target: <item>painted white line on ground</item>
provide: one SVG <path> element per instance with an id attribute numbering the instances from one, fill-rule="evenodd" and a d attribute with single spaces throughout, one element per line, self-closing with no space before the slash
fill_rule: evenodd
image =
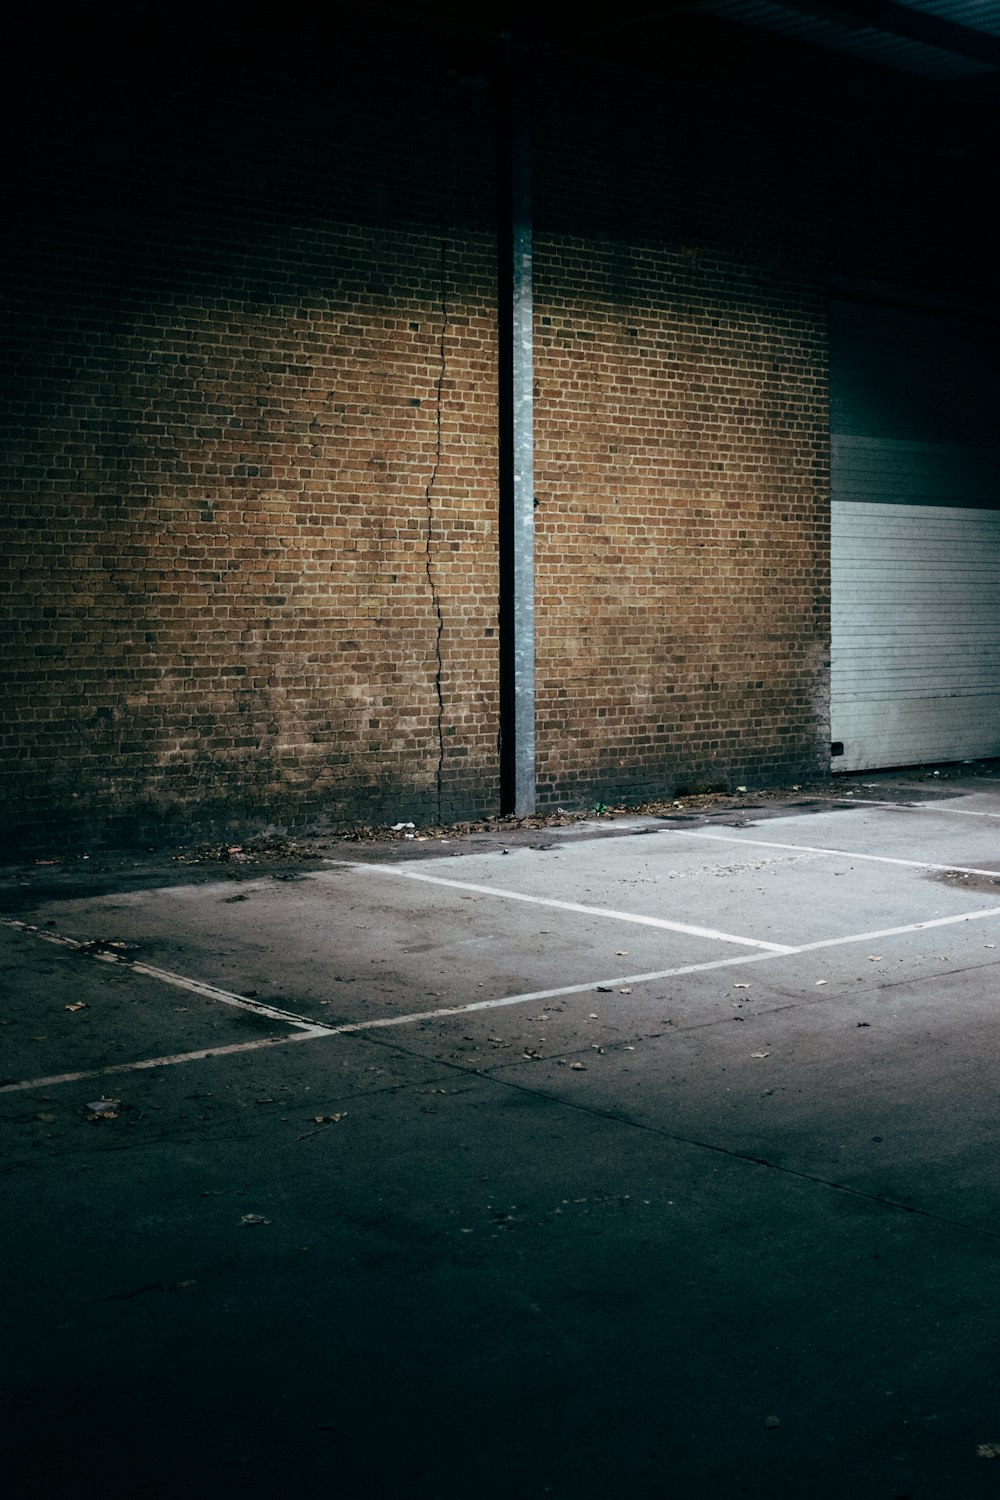
<path id="1" fill-rule="evenodd" d="M 110 1065 L 106 1067 L 38 1078 L 0 1085 L 0 1094 L 29 1090 L 126 1073 L 149 1070 L 216 1057 L 275 1047 L 330 1036 L 330 1028 L 317 1026 L 301 1029 L 282 1037 L 255 1040 L 251 1042 L 232 1044 L 133 1062 Z"/>
<path id="2" fill-rule="evenodd" d="M 330 1026 L 252 1000 L 207 983 L 152 966 L 128 961 L 110 951 L 94 950 L 86 955 L 112 962 L 196 994 L 276 1019 L 295 1028 L 288 1036 L 206 1048 L 173 1055 L 0 1085 L 0 1093 L 23 1091 L 279 1046 L 293 1042 L 382 1030 L 604 990 L 612 992 L 625 987 L 736 966 L 771 961 L 830 948 L 860 944 L 1000 916 L 1000 906 L 791 946 L 757 942 L 653 919 L 548 899 L 400 870 L 396 867 L 329 861 L 350 868 L 404 874 L 436 884 L 575 911 L 615 917 L 750 945 L 768 950 L 698 963 L 527 992 L 465 1004 Z M 959 870 L 963 867 L 937 865 L 878 856 L 852 855 L 845 851 L 684 832 L 686 837 L 700 837 L 731 843 L 756 845 L 928 868 Z M 0 918 L 0 924 L 58 945 L 86 951 L 88 944 L 14 919 Z"/>
<path id="3" fill-rule="evenodd" d="M 915 804 L 915 810 L 922 811 L 935 811 L 943 814 L 995 819 L 1000 818 L 1000 813 L 996 813 L 978 810 L 951 807 L 928 802 Z"/>
<path id="4" fill-rule="evenodd" d="M 918 810 L 918 804 L 891 801 L 886 799 L 865 799 L 852 796 L 846 796 L 835 800 L 838 807 L 865 806 L 888 808 L 896 810 L 913 811 Z"/>
<path id="5" fill-rule="evenodd" d="M 330 864 L 339 864 L 358 871 L 391 875 L 474 893 L 587 915 L 595 916 L 767 951 L 777 954 L 793 951 L 786 945 L 755 939 L 656 917 L 531 895 L 500 887 L 494 887 L 436 876 L 409 867 L 330 860 Z M 307 878 L 322 879 L 322 874 L 314 874 Z"/>
<path id="6" fill-rule="evenodd" d="M 345 1023 L 329 1030 L 341 1035 L 411 1024 L 552 999 L 602 990 L 615 991 L 622 987 L 738 965 L 744 965 L 785 956 L 785 952 L 742 954 L 727 958 L 663 970 L 588 981 L 578 984 L 529 992 L 400 1016 L 389 1016 L 356 1023 Z"/>
<path id="7" fill-rule="evenodd" d="M 195 994 L 284 1023 L 294 1027 L 320 1031 L 328 1029 L 322 1023 L 282 1009 L 257 1002 L 251 999 L 222 989 L 209 983 L 133 960 L 125 965 L 132 971 Z"/>
<path id="8" fill-rule="evenodd" d="M 623 987 L 669 979 L 733 966 L 773 961 L 826 948 L 870 943 L 874 941 L 985 918 L 1000 917 L 1000 906 L 888 928 L 846 935 L 805 944 L 776 953 L 743 954 L 721 959 L 656 971 L 625 975 L 573 985 L 524 993 L 451 1007 L 354 1023 L 345 1023 L 330 1030 L 339 1034 L 388 1028 L 522 1004 L 532 1003 L 600 990 L 616 991 Z"/>
<path id="9" fill-rule="evenodd" d="M 118 965 L 131 971 L 218 1002 L 299 1028 L 329 1030 L 323 1023 L 255 1000 L 223 989 L 215 985 L 125 957 L 106 948 L 91 948 L 88 942 L 47 931 L 31 924 L 7 918 L 0 918 L 0 925 L 32 935 L 44 941 L 73 950 L 100 961 Z"/>
<path id="10" fill-rule="evenodd" d="M 332 1026 L 303 1024 L 299 1030 L 283 1038 L 271 1038 L 135 1062 L 114 1065 L 101 1069 L 49 1076 L 0 1086 L 0 1093 L 29 1090 L 105 1076 L 146 1070 L 296 1042 L 406 1026 L 497 1009 L 547 1001 L 600 990 L 616 991 L 622 987 L 658 981 L 730 967 L 769 962 L 832 947 L 869 943 L 873 941 L 1000 915 L 999 907 L 890 928 L 841 936 L 774 953 L 742 954 L 712 961 L 529 992 L 455 1006 Z"/>
<path id="11" fill-rule="evenodd" d="M 904 803 L 877 799 L 863 799 L 852 797 L 838 798 L 838 805 L 844 806 L 861 805 L 879 807 L 888 807 L 896 810 L 915 811 L 933 811 L 949 816 L 953 814 L 981 818 L 1000 819 L 1000 813 L 952 807 L 946 804 L 934 802 Z"/>
<path id="12" fill-rule="evenodd" d="M 689 838 L 746 846 L 778 849 L 802 853 L 809 853 L 912 868 L 978 875 L 1000 878 L 1000 870 L 898 858 L 889 856 L 860 853 L 849 850 L 820 846 L 802 845 L 671 828 L 663 831 L 672 837 Z"/>
<path id="13" fill-rule="evenodd" d="M 919 922 L 842 937 L 820 940 L 799 946 L 793 951 L 797 954 L 804 954 L 820 949 L 858 943 L 870 943 L 877 940 L 984 919 L 1000 917 L 1000 907 L 993 907 Z"/>

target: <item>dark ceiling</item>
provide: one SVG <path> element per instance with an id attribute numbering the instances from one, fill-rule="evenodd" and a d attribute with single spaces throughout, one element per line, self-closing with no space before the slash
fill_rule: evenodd
<path id="1" fill-rule="evenodd" d="M 512 33 L 531 46 L 585 47 L 599 41 L 603 48 L 624 41 L 647 52 L 657 45 L 717 40 L 728 30 L 735 45 L 740 37 L 750 46 L 763 37 L 791 40 L 809 49 L 851 56 L 894 70 L 946 81 L 1000 72 L 1000 0 L 678 0 L 665 4 L 627 0 L 616 5 L 612 17 L 588 13 L 579 5 L 558 2 L 527 7 L 498 3 L 462 4 L 455 0 L 425 0 L 418 13 L 390 3 L 373 8 L 415 21 L 420 17 L 459 29 L 499 35 Z"/>
<path id="2" fill-rule="evenodd" d="M 213 58 L 226 65 L 274 66 L 336 78 L 337 38 L 345 26 L 374 27 L 403 49 L 414 28 L 435 34 L 460 73 L 487 75 L 508 45 L 543 68 L 547 58 L 574 56 L 668 87 L 675 83 L 738 95 L 755 108 L 781 112 L 784 129 L 807 120 L 914 143 L 935 156 L 993 169 L 1000 160 L 1000 0 L 672 0 L 619 0 L 601 13 L 570 0 L 514 4 L 491 0 L 421 0 L 419 7 L 392 0 L 244 0 L 135 0 L 126 4 L 48 6 L 17 11 L 7 35 L 7 92 L 18 94 L 52 90 L 61 39 L 64 77 L 90 69 L 103 88 L 122 69 L 162 59 L 163 70 Z"/>
<path id="3" fill-rule="evenodd" d="M 584 55 L 617 68 L 741 94 L 813 118 L 818 114 L 851 127 L 917 140 L 937 156 L 1000 158 L 1000 0 L 751 0 L 683 0 L 657 5 L 654 0 L 621 0 L 602 15 L 567 2 L 525 6 L 425 0 L 418 13 L 389 2 L 373 7 L 387 24 L 423 22 L 453 36 L 493 43 L 507 37 L 539 59 L 557 52 Z"/>

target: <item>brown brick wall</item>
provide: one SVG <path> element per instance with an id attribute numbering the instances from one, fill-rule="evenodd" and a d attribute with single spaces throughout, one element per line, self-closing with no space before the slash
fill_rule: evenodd
<path id="1" fill-rule="evenodd" d="M 156 49 L 68 46 L 59 69 L 39 48 L 6 132 L 12 238 L 4 377 L 2 824 L 21 843 L 245 828 L 249 824 L 450 819 L 498 810 L 497 364 L 494 104 L 483 67 L 432 31 L 343 20 L 311 37 L 305 8 L 291 32 L 221 32 L 192 51 L 168 14 Z M 823 136 L 816 122 L 749 109 L 729 95 L 545 56 L 535 79 L 538 790 L 543 806 L 668 796 L 688 785 L 774 784 L 826 771 L 829 738 L 826 305 L 837 276 L 873 276 L 922 289 L 986 294 L 991 273 L 969 186 L 939 163 L 931 184 L 948 219 L 930 223 L 921 195 L 927 163 L 902 149 Z"/>
<path id="2" fill-rule="evenodd" d="M 133 53 L 109 103 L 100 77 L 49 101 L 48 139 L 31 141 L 19 188 L 8 373 L 8 479 L 3 546 L 10 572 L 1 605 L 7 652 L 3 809 L 15 835 L 121 833 L 290 819 L 449 818 L 497 806 L 496 364 L 492 104 L 453 79 L 437 49 L 408 38 L 405 54 L 340 34 L 336 89 L 323 74 L 216 56 L 196 77 L 155 88 Z"/>
<path id="3" fill-rule="evenodd" d="M 538 350 L 539 705 L 540 789 L 547 802 L 670 796 L 679 785 L 763 784 L 815 775 L 828 763 L 828 450 L 826 404 L 826 298 L 817 252 L 823 209 L 811 198 L 801 160 L 781 158 L 778 138 L 718 116 L 718 102 L 688 93 L 668 107 L 619 83 L 577 73 L 539 93 Z"/>

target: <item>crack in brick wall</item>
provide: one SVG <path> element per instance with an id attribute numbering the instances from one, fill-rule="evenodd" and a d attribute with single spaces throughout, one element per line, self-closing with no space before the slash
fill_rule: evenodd
<path id="1" fill-rule="evenodd" d="M 304 826 L 478 817 L 498 809 L 498 372 L 495 100 L 452 76 L 432 38 L 339 18 L 337 77 L 286 69 L 273 57 L 219 63 L 208 91 L 179 71 L 102 67 L 100 47 L 58 112 L 13 111 L 4 281 L 11 298 L 2 351 L 9 402 L 1 588 L 0 812 L 7 835 L 29 842 L 244 827 L 248 818 Z M 534 101 L 537 734 L 540 805 L 643 799 L 684 783 L 802 779 L 828 750 L 829 468 L 826 317 L 832 277 L 877 275 L 925 293 L 995 299 L 993 257 L 967 189 L 928 177 L 929 161 L 876 140 L 861 161 L 850 140 L 813 138 L 801 122 L 755 115 L 724 93 L 636 88 L 634 76 L 552 55 Z"/>

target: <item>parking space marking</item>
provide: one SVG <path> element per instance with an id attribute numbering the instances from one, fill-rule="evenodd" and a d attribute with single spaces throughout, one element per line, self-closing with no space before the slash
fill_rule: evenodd
<path id="1" fill-rule="evenodd" d="M 388 1016 L 365 1021 L 344 1023 L 330 1029 L 333 1034 L 348 1034 L 405 1025 L 559 998 L 602 990 L 613 991 L 622 987 L 651 982 L 738 965 L 743 965 L 786 956 L 784 952 L 743 954 L 721 959 L 656 971 L 590 980 L 577 984 L 534 991 L 399 1016 Z"/>
<path id="2" fill-rule="evenodd" d="M 317 1026 L 299 1029 L 282 1037 L 259 1039 L 251 1042 L 204 1048 L 189 1052 L 106 1066 L 102 1068 L 42 1077 L 0 1085 L 0 1094 L 24 1091 L 133 1072 L 144 1071 L 217 1057 L 276 1047 L 332 1035 L 331 1028 Z"/>
<path id="3" fill-rule="evenodd" d="M 1000 906 L 794 945 L 776 943 L 656 917 L 527 894 L 513 890 L 438 876 L 411 867 L 328 860 L 327 864 L 366 873 L 379 872 L 470 893 L 627 922 L 758 950 L 703 962 L 520 993 L 429 1010 L 331 1025 L 257 1001 L 196 978 L 131 959 L 107 946 L 65 936 L 16 919 L 0 917 L 1 925 L 200 996 L 271 1019 L 291 1028 L 287 1035 L 221 1046 L 0 1085 L 3 1094 L 152 1069 L 333 1036 L 352 1035 L 578 995 L 683 977 L 688 975 L 810 953 L 824 949 L 873 942 L 972 921 L 1000 917 Z M 670 829 L 678 837 L 873 862 L 910 868 L 996 876 L 999 871 L 860 853 L 830 847 L 801 845 L 692 830 Z"/>
<path id="4" fill-rule="evenodd" d="M 600 990 L 615 991 L 622 987 L 659 981 L 733 966 L 757 963 L 810 953 L 820 949 L 861 944 L 868 945 L 875 941 L 987 918 L 1000 918 L 1000 906 L 888 928 L 850 934 L 805 944 L 776 953 L 744 954 L 656 971 L 631 974 L 509 996 L 427 1011 L 340 1025 L 329 1029 L 339 1035 L 397 1026 L 523 1004 L 532 1003 Z"/>
<path id="5" fill-rule="evenodd" d="M 201 1049 L 186 1053 L 0 1085 L 0 1094 L 52 1086 L 100 1077 L 152 1069 L 304 1041 L 400 1027 L 583 994 L 660 981 L 724 968 L 772 961 L 834 947 L 861 944 L 977 920 L 1000 917 L 1000 906 L 889 928 L 840 936 L 774 952 L 749 953 L 661 970 L 619 976 L 435 1009 L 330 1026 L 297 1019 L 297 1030 L 284 1037 L 261 1039 L 253 1042 Z M 196 980 L 189 980 L 186 987 L 217 997 L 226 993 Z M 55 936 L 23 924 L 17 924 L 34 935 L 51 939 Z"/>
<path id="6" fill-rule="evenodd" d="M 864 799 L 852 797 L 839 799 L 839 805 L 844 806 L 860 805 L 891 808 L 895 810 L 936 812 L 949 816 L 953 814 L 957 815 L 993 819 L 1000 819 L 1000 814 L 981 810 L 965 809 L 942 805 L 935 802 L 910 803 L 889 801 L 882 799 Z"/>
<path id="7" fill-rule="evenodd" d="M 44 930 L 30 924 L 7 918 L 0 918 L 0 925 L 27 933 L 53 944 L 65 947 L 100 961 L 110 963 L 200 996 L 299 1028 L 303 1027 L 320 1031 L 329 1030 L 320 1021 L 278 1008 L 200 980 L 136 960 L 102 947 L 91 948 L 88 942 Z"/>
<path id="8" fill-rule="evenodd" d="M 793 950 L 796 954 L 808 953 L 820 949 L 841 946 L 857 943 L 868 943 L 885 938 L 899 936 L 984 919 L 1000 917 L 1000 907 L 992 907 L 922 921 L 853 935 L 819 940 L 802 945 Z"/>
<path id="9" fill-rule="evenodd" d="M 904 859 L 897 857 L 854 852 L 849 850 L 818 846 L 802 845 L 671 828 L 663 831 L 671 836 L 734 844 L 740 846 L 768 848 L 852 859 L 912 868 L 986 876 L 1000 879 L 1000 868 L 987 869 L 956 864 Z"/>
<path id="10" fill-rule="evenodd" d="M 340 865 L 359 871 L 387 874 L 503 899 L 538 905 L 579 914 L 596 916 L 736 945 L 764 950 L 776 955 L 794 951 L 787 945 L 732 934 L 717 930 L 650 916 L 527 894 L 504 888 L 478 884 L 436 876 L 405 866 L 329 860 L 325 863 Z"/>
<path id="11" fill-rule="evenodd" d="M 123 1073 L 148 1070 L 219 1056 L 264 1049 L 333 1034 L 334 1028 L 313 1020 L 223 989 L 213 984 L 125 957 L 108 949 L 90 948 L 88 943 L 14 919 L 0 917 L 0 925 L 103 962 L 110 963 L 190 993 L 273 1020 L 291 1028 L 287 1035 L 219 1046 L 212 1046 L 183 1053 L 14 1082 L 0 1085 L 0 1094 L 53 1086 Z"/>

